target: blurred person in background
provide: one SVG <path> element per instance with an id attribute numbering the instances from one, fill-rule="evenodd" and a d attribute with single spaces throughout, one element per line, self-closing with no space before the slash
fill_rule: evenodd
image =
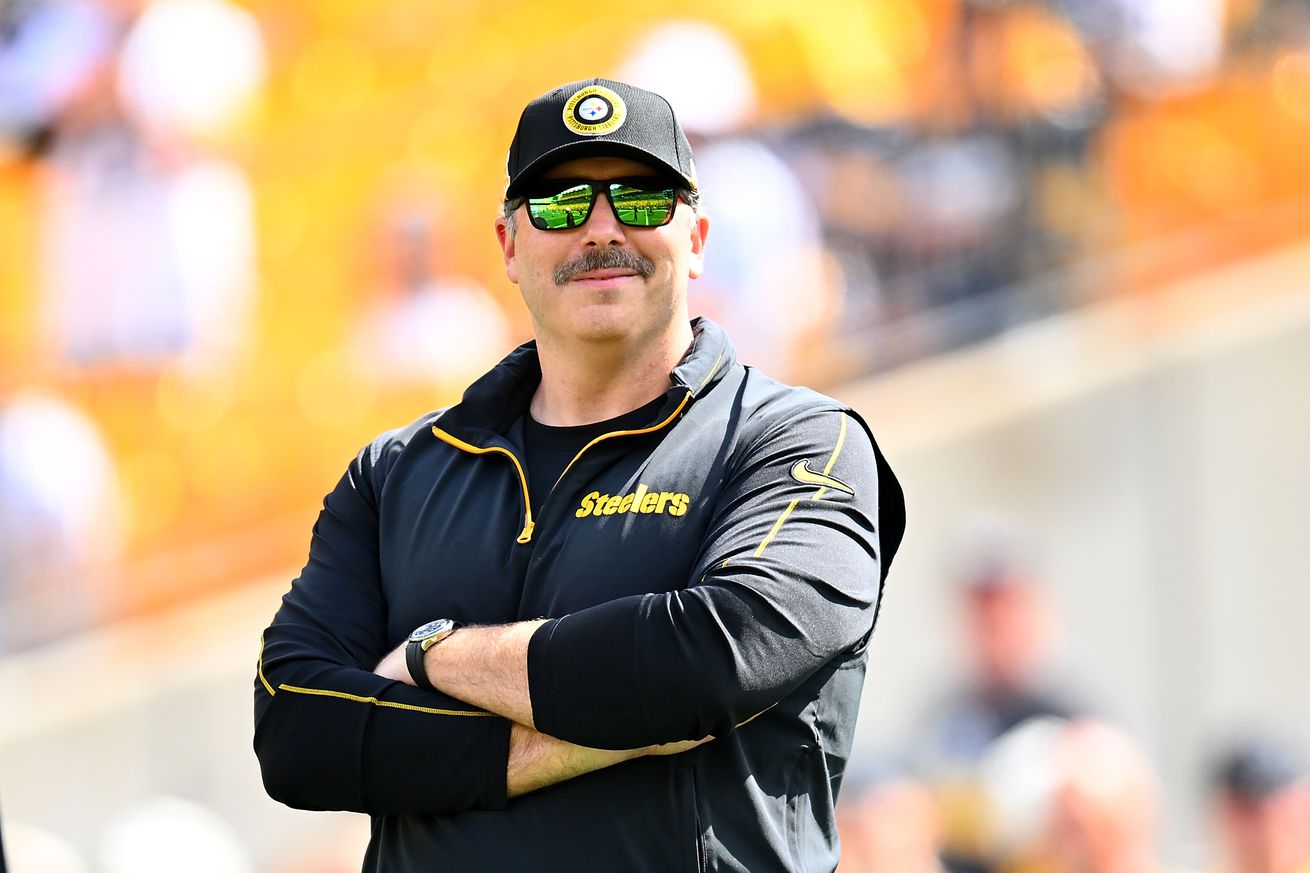
<path id="1" fill-rule="evenodd" d="M 835 868 L 838 850 L 834 806 L 847 758 L 882 584 L 905 527 L 900 487 L 855 411 L 815 392 L 784 386 L 739 363 L 724 330 L 706 318 L 688 319 L 687 283 L 700 274 L 710 220 L 696 209 L 699 188 L 689 144 L 666 99 L 608 78 L 560 86 L 527 104 L 510 148 L 502 215 L 495 224 L 508 278 L 519 286 L 537 335 L 467 389 L 460 403 L 378 438 L 353 461 L 316 523 L 308 562 L 265 634 L 255 678 L 255 745 L 268 793 L 293 807 L 356 810 L 374 816 L 365 870 L 682 870 L 821 871 Z M 764 189 L 770 208 L 791 208 Z"/>
<path id="2" fill-rule="evenodd" d="M 55 395 L 25 389 L 6 392 L 0 377 L 0 652 L 30 647 L 83 627 L 98 615 L 102 593 L 95 584 L 97 573 L 121 555 L 125 533 L 118 473 L 98 426 L 81 410 Z"/>
<path id="3" fill-rule="evenodd" d="M 1310 873 L 1310 773 L 1291 744 L 1274 735 L 1252 735 L 1231 745 L 1216 761 L 1212 777 L 1218 829 L 1224 859 L 1216 873 Z"/>
<path id="4" fill-rule="evenodd" d="M 1160 787 L 1151 764 L 1139 745 L 1127 733 L 1109 724 L 1091 721 L 1074 721 L 1067 726 L 1056 751 L 1054 766 L 1055 775 L 1048 832 L 1038 860 L 1015 868 L 1023 873 L 1161 873 L 1176 869 L 1158 860 L 1154 843 L 1159 823 Z"/>
<path id="5" fill-rule="evenodd" d="M 1159 861 L 1154 847 L 1159 824 L 1160 786 L 1150 761 L 1136 741 L 1120 728 L 1098 720 L 1039 718 L 1024 723 L 997 740 L 981 767 L 993 840 L 987 851 L 991 869 L 1001 873 L 1164 873 L 1177 870 Z"/>
<path id="6" fill-rule="evenodd" d="M 1024 310 L 1034 304 L 1014 293 L 1019 284 L 1051 272 L 1083 243 L 1081 226 L 1063 219 L 1069 213 L 1091 213 L 1087 185 L 1090 140 L 1102 118 L 1099 75 L 1078 33 L 1055 4 L 1025 0 L 962 0 L 941 38 L 939 59 L 929 68 L 922 108 L 882 142 L 870 160 L 886 164 L 899 216 L 877 235 L 886 239 L 879 287 L 883 318 L 896 319 L 937 311 L 928 347 L 907 348 L 901 354 L 917 355 L 991 335 L 1034 313 Z"/>
<path id="7" fill-rule="evenodd" d="M 361 325 L 354 347 L 362 370 L 381 383 L 409 382 L 433 387 L 444 394 L 456 392 L 495 363 L 510 337 L 509 323 L 496 300 L 472 277 L 446 274 L 442 269 L 436 243 L 435 218 L 430 209 L 405 199 L 388 205 L 383 214 L 379 249 L 383 261 L 375 293 L 360 320 Z"/>
<path id="8" fill-rule="evenodd" d="M 260 35 L 249 13 L 223 0 L 39 0 L 13 12 L 9 38 L 0 43 L 0 136 L 21 143 L 41 161 L 42 307 L 52 351 L 59 360 L 81 367 L 123 366 L 151 370 L 182 354 L 223 358 L 241 341 L 254 280 L 253 197 L 243 173 L 230 162 L 214 156 L 208 143 L 231 126 L 253 97 L 261 81 L 265 63 Z"/>
<path id="9" fill-rule="evenodd" d="M 936 798 L 927 786 L 909 775 L 888 773 L 865 778 L 848 773 L 837 812 L 842 851 L 837 873 L 883 873 L 888 870 L 900 873 L 983 873 L 983 867 L 941 856 L 942 821 Z"/>
<path id="10" fill-rule="evenodd" d="M 1021 724 L 1039 718 L 1069 718 L 1081 710 L 1074 692 L 1050 674 L 1049 652 L 1055 627 L 1049 605 L 1032 568 L 1030 535 L 1015 521 L 996 513 L 975 516 L 962 525 L 957 546 L 958 575 L 968 675 L 931 707 L 916 735 L 915 758 L 929 782 L 940 794 L 946 813 L 946 841 L 953 851 L 985 865 L 990 840 L 988 818 L 978 791 L 978 767 L 996 740 Z"/>

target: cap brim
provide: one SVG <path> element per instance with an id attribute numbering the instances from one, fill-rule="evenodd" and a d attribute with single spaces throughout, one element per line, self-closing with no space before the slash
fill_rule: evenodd
<path id="1" fill-rule="evenodd" d="M 569 160 L 590 157 L 610 156 L 631 158 L 651 165 L 655 168 L 670 173 L 694 191 L 697 186 L 678 169 L 645 149 L 625 143 L 603 140 L 568 142 L 545 153 L 524 168 L 505 190 L 505 200 L 517 196 L 523 185 L 555 166 Z"/>

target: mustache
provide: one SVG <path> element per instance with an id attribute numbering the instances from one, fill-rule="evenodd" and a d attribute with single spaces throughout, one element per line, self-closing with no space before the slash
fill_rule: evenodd
<path id="1" fill-rule="evenodd" d="M 629 250 L 622 248 L 598 248 L 588 250 L 582 255 L 559 266 L 554 273 L 554 281 L 557 286 L 564 285 L 578 275 L 595 270 L 623 268 L 632 270 L 644 278 L 648 278 L 655 272 L 655 266 L 652 260 Z"/>

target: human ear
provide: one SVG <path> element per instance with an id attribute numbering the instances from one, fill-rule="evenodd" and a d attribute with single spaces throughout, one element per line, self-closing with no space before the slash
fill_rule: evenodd
<path id="1" fill-rule="evenodd" d="M 690 278 L 698 278 L 702 275 L 704 268 L 704 248 L 709 229 L 710 222 L 706 215 L 699 213 L 693 213 L 690 229 L 690 256 L 688 260 L 688 273 Z"/>
<path id="2" fill-rule="evenodd" d="M 509 219 L 504 216 L 496 218 L 495 225 L 496 235 L 502 251 L 507 278 L 513 283 L 518 284 L 516 260 L 515 261 L 516 236 L 511 228 Z"/>

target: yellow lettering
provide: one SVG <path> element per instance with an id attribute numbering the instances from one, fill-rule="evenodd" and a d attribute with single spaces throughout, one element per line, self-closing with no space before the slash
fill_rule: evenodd
<path id="1" fill-rule="evenodd" d="M 575 512 L 575 516 L 582 519 L 592 513 L 594 502 L 599 496 L 599 492 L 593 491 L 583 497 L 579 509 Z"/>
<path id="2" fill-rule="evenodd" d="M 683 516 L 689 511 L 690 495 L 681 492 L 653 491 L 646 485 L 640 483 L 634 492 L 627 494 L 611 495 L 593 491 L 583 496 L 574 514 L 578 518 L 593 516 L 623 514 L 669 514 L 675 516 Z"/>
<path id="3" fill-rule="evenodd" d="M 634 493 L 630 505 L 625 497 L 625 509 L 622 511 L 636 513 L 640 511 L 640 506 L 648 491 L 648 486 L 639 483 L 638 487 Z"/>

